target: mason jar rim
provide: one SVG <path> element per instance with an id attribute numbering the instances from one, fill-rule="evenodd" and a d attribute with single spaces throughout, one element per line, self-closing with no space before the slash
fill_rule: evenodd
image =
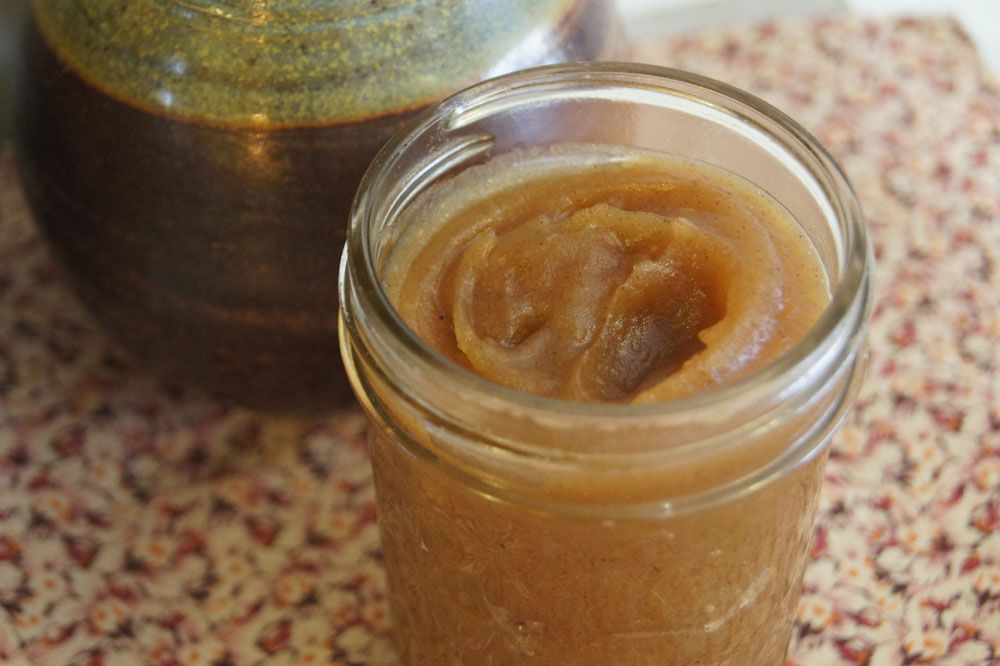
<path id="1" fill-rule="evenodd" d="M 516 409 L 561 417 L 618 422 L 708 411 L 739 397 L 764 391 L 778 392 L 830 350 L 826 344 L 846 325 L 850 330 L 843 335 L 841 357 L 848 358 L 861 346 L 860 333 L 871 307 L 870 248 L 860 205 L 847 177 L 829 152 L 801 125 L 776 107 L 734 86 L 687 71 L 646 64 L 619 62 L 583 62 L 536 67 L 489 79 L 462 90 L 420 114 L 385 145 L 370 164 L 355 195 L 344 254 L 341 278 L 341 304 L 348 304 L 347 275 L 356 281 L 356 293 L 364 297 L 367 316 L 371 316 L 398 342 L 421 374 L 446 379 L 458 392 L 483 396 Z M 626 85 L 685 96 L 668 85 L 676 82 L 722 96 L 774 122 L 798 148 L 803 149 L 811 164 L 804 165 L 817 180 L 834 212 L 844 240 L 842 269 L 825 310 L 808 334 L 773 361 L 733 382 L 668 401 L 637 404 L 583 402 L 533 394 L 499 384 L 474 373 L 428 345 L 401 318 L 382 286 L 373 257 L 369 228 L 374 205 L 371 195 L 414 137 L 445 118 L 454 119 L 515 92 L 569 83 Z M 759 132 L 774 138 L 771 132 L 760 127 L 754 119 L 698 97 L 692 100 L 723 112 L 743 124 L 757 125 Z M 353 330 L 353 318 L 348 317 L 348 328 Z M 348 331 L 356 339 L 357 330 Z"/>

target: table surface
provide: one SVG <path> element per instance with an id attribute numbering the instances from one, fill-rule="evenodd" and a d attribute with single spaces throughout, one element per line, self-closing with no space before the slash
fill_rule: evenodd
<path id="1" fill-rule="evenodd" d="M 360 414 L 349 411 L 324 420 L 281 419 L 225 407 L 160 384 L 146 375 L 98 331 L 68 291 L 47 255 L 23 200 L 9 150 L 0 155 L 0 659 L 9 664 L 393 664 L 372 488 Z M 833 446 L 789 664 L 989 664 L 1000 657 L 1000 378 L 1000 94 L 959 25 L 947 20 L 872 21 L 844 19 L 771 23 L 643 46 L 638 57 L 708 74 L 755 92 L 797 117 L 829 147 L 852 178 L 867 214 L 878 264 L 870 371 L 856 407 Z"/>

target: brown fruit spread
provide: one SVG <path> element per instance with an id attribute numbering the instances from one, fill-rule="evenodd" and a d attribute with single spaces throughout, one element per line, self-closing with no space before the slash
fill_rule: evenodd
<path id="1" fill-rule="evenodd" d="M 715 167 L 658 154 L 583 146 L 509 155 L 468 171 L 431 192 L 409 210 L 408 231 L 398 242 L 383 272 L 389 295 L 407 323 L 429 344 L 476 373 L 505 385 L 532 393 L 583 401 L 661 402 L 733 381 L 774 359 L 806 334 L 828 302 L 828 287 L 815 251 L 800 228 L 774 200 L 745 181 Z"/>
<path id="2" fill-rule="evenodd" d="M 778 666 L 787 650 L 825 454 L 816 454 L 749 492 L 683 512 L 674 501 L 719 487 L 779 458 L 815 418 L 807 412 L 731 448 L 678 458 L 676 466 L 611 469 L 599 463 L 562 458 L 592 442 L 562 440 L 515 418 L 504 434 L 517 443 L 521 426 L 536 433 L 530 444 L 552 448 L 554 458 L 506 455 L 488 430 L 462 433 L 461 447 L 439 425 L 408 420 L 402 429 L 374 421 L 371 436 L 382 540 L 391 589 L 394 619 L 403 663 L 422 666 L 537 665 Z M 808 334 L 830 298 L 825 273 L 804 231 L 772 197 L 722 169 L 657 153 L 583 145 L 522 152 L 492 159 L 426 191 L 404 211 L 398 233 L 386 236 L 382 280 L 402 317 L 430 346 L 477 374 L 522 391 L 578 401 L 654 402 L 671 400 L 732 382 L 767 364 Z M 492 495 L 443 470 L 438 460 L 480 475 L 503 492 Z M 600 511 L 651 502 L 663 510 L 610 519 Z M 674 433 L 663 431 L 651 445 L 670 449 Z M 636 444 L 624 428 L 618 442 L 624 452 Z M 562 512 L 568 502 L 580 511 Z"/>

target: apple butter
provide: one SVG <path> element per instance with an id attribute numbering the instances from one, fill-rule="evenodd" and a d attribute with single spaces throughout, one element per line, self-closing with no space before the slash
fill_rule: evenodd
<path id="1" fill-rule="evenodd" d="M 511 155 L 468 170 L 429 193 L 409 210 L 408 233 L 398 242 L 384 270 L 386 291 L 404 319 L 428 344 L 482 376 L 519 390 L 572 400 L 650 402 L 670 400 L 731 381 L 771 361 L 807 334 L 830 299 L 825 273 L 808 238 L 776 201 L 744 180 L 711 166 L 665 155 L 594 146 L 566 147 Z"/>
<path id="2" fill-rule="evenodd" d="M 341 279 L 341 347 L 350 382 L 367 412 L 379 521 L 397 643 L 403 663 L 412 666 L 781 666 L 788 650 L 827 452 L 864 374 L 864 331 L 871 302 L 868 244 L 857 203 L 841 173 L 818 144 L 783 114 L 742 92 L 691 74 L 643 65 L 597 63 L 541 68 L 489 81 L 448 99 L 376 158 L 355 199 Z"/>

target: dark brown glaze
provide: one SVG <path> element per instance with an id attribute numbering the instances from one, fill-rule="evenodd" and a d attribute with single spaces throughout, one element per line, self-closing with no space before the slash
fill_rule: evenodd
<path id="1" fill-rule="evenodd" d="M 173 379 L 204 386 L 218 395 L 263 407 L 318 407 L 348 400 L 350 394 L 342 377 L 336 330 L 336 280 L 345 214 L 357 183 L 372 155 L 406 118 L 396 115 L 359 124 L 271 131 L 223 129 L 179 122 L 142 111 L 101 93 L 61 65 L 35 29 L 27 31 L 18 118 L 19 159 L 27 193 L 52 246 L 87 305 L 138 357 L 151 362 Z"/>
<path id="2" fill-rule="evenodd" d="M 265 409 L 307 411 L 324 410 L 352 400 L 340 361 L 337 334 L 337 275 L 347 215 L 357 183 L 377 149 L 416 111 L 396 113 L 360 122 L 289 128 L 242 128 L 210 126 L 151 113 L 101 92 L 61 62 L 34 26 L 26 31 L 18 96 L 18 156 L 27 194 L 53 249 L 87 306 L 137 356 L 173 380 L 201 387 L 220 397 Z M 606 53 L 613 32 L 580 15 L 580 10 L 571 15 L 581 21 L 577 29 L 563 23 L 568 53 L 581 59 Z"/>

